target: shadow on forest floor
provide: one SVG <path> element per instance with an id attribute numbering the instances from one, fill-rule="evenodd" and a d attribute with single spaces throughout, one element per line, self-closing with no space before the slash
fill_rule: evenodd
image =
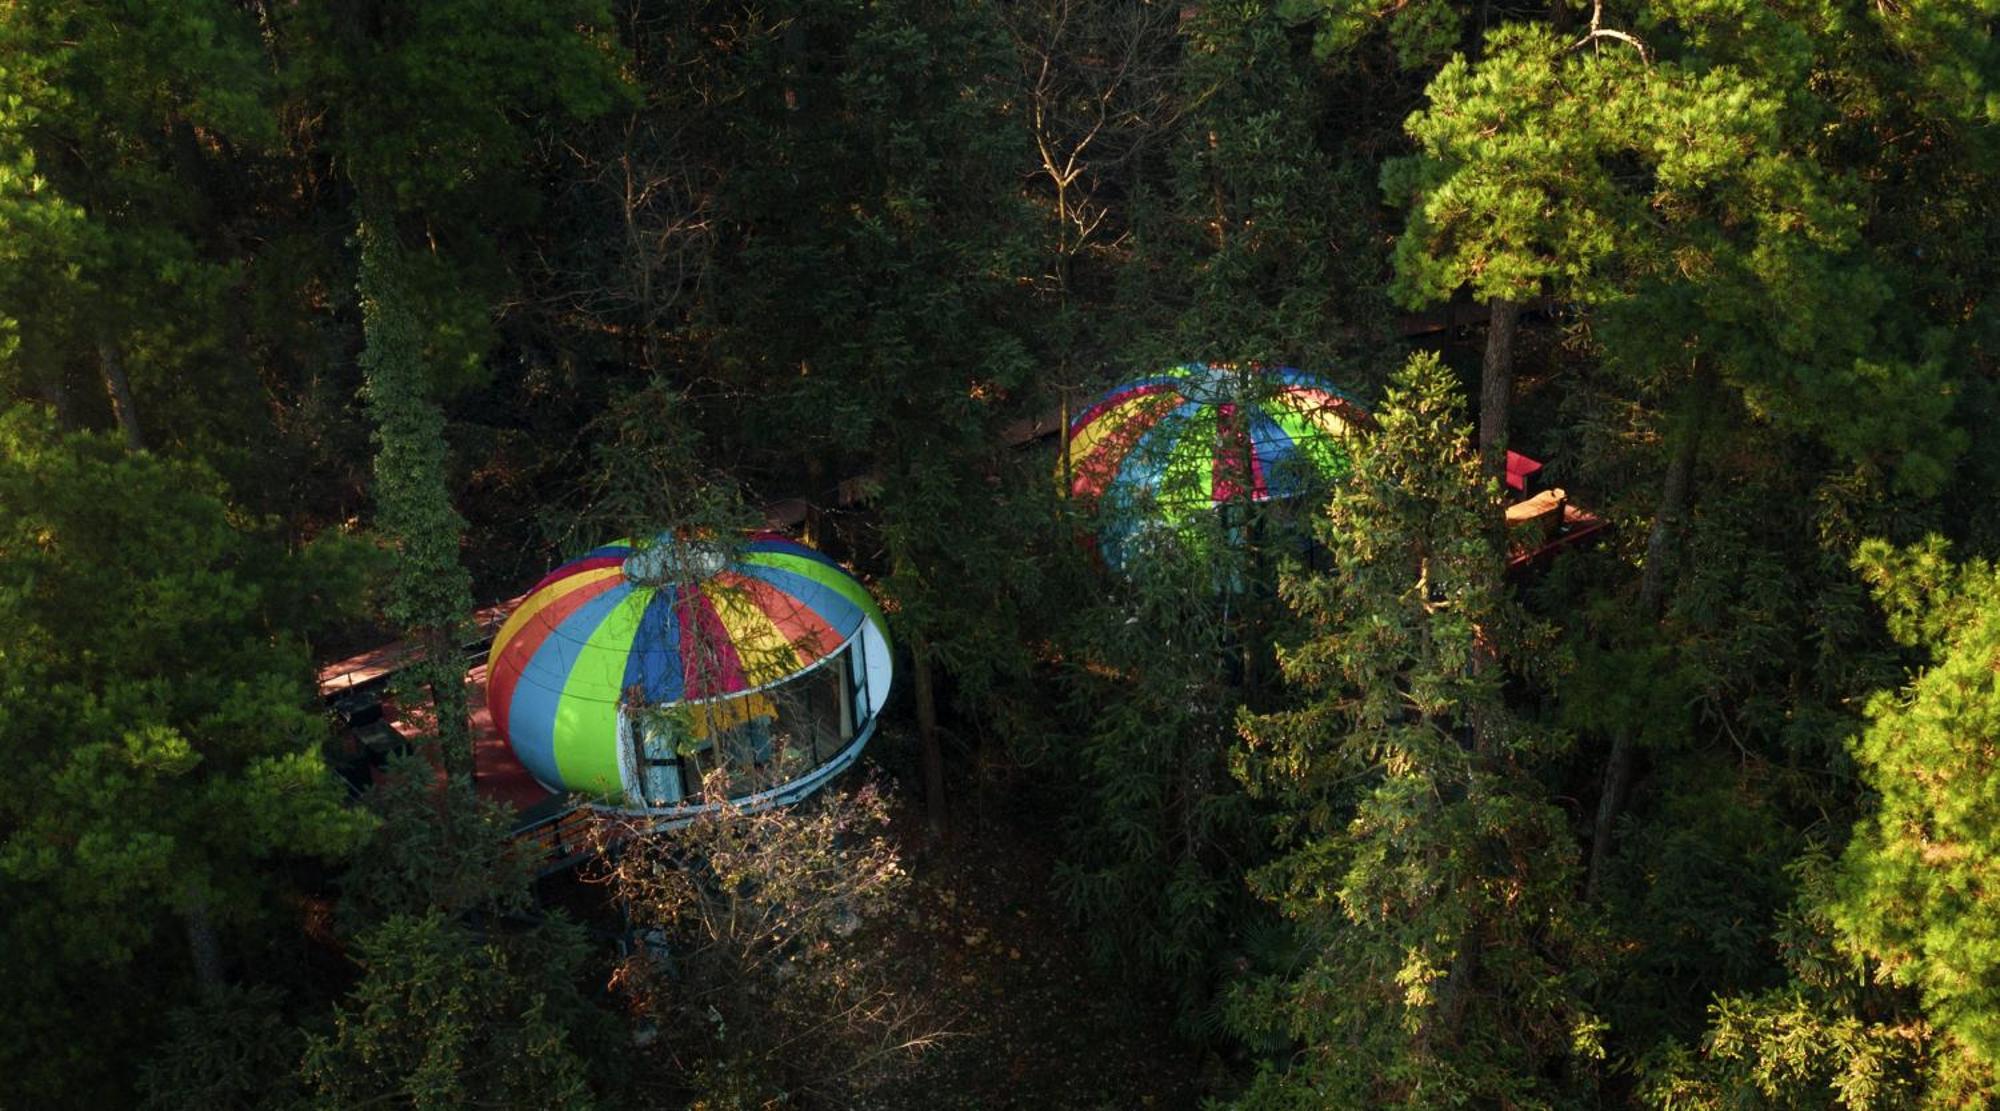
<path id="1" fill-rule="evenodd" d="M 1200 1102 L 1199 1050 L 1172 1036 L 1173 1003 L 1165 998 L 1136 996 L 1134 986 L 1091 963 L 1078 927 L 1055 899 L 1053 880 L 1057 844 L 1044 816 L 1002 806 L 989 809 L 984 823 L 959 813 L 960 828 L 938 845 L 926 845 L 919 799 L 906 797 L 900 847 L 912 879 L 901 914 L 880 928 L 902 984 L 925 985 L 950 1036 L 919 1058 L 898 1081 L 876 1092 L 868 1105 L 881 1108 L 1182 1108 Z"/>

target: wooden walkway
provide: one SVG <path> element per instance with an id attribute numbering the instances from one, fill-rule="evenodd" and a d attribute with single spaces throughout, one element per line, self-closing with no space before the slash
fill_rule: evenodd
<path id="1" fill-rule="evenodd" d="M 322 698 L 331 700 L 350 691 L 379 684 L 406 663 L 416 650 L 405 641 L 397 641 L 323 666 L 318 673 L 318 687 Z M 478 643 L 490 642 L 513 609 L 527 596 L 523 594 L 477 610 L 473 613 L 474 641 Z"/>
<path id="2" fill-rule="evenodd" d="M 465 673 L 469 726 L 473 744 L 475 789 L 480 796 L 505 805 L 521 816 L 521 834 L 535 833 L 550 820 L 570 813 L 568 800 L 552 793 L 533 778 L 498 732 L 486 701 L 486 670 L 483 649 L 524 595 L 476 611 L 473 620 L 479 636 L 467 649 L 480 655 Z M 347 737 L 357 759 L 384 756 L 384 750 L 412 746 L 429 733 L 429 723 L 402 709 L 388 688 L 387 679 L 413 656 L 414 648 L 402 640 L 322 667 L 318 677 L 321 697 L 348 722 Z"/>

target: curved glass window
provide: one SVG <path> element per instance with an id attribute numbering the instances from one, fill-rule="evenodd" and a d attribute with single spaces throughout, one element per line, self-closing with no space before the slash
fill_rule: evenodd
<path id="1" fill-rule="evenodd" d="M 705 777 L 718 770 L 726 774 L 727 796 L 740 799 L 801 778 L 841 756 L 867 725 L 866 669 L 859 666 L 860 641 L 856 639 L 812 668 L 775 686 L 725 698 L 621 711 L 620 737 L 628 803 L 638 808 L 663 809 L 698 800 Z"/>

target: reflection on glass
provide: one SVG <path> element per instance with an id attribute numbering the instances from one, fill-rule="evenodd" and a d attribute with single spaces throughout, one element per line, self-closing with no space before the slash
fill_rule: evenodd
<path id="1" fill-rule="evenodd" d="M 664 706 L 627 708 L 636 802 L 653 809 L 672 807 L 697 794 L 704 775 L 718 767 L 726 772 L 729 797 L 740 798 L 801 778 L 838 757 L 856 737 L 859 725 L 855 710 L 860 695 L 855 646 L 851 644 L 813 668 L 769 689 L 721 699 Z"/>

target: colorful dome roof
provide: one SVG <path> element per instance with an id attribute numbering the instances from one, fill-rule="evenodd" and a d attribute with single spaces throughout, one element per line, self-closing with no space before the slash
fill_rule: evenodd
<path id="1" fill-rule="evenodd" d="M 619 789 L 619 707 L 723 698 L 779 684 L 836 651 L 867 624 L 887 643 L 886 623 L 866 590 L 837 564 L 806 546 L 774 534 L 756 534 L 737 550 L 663 534 L 644 546 L 622 540 L 596 548 L 552 571 L 532 589 L 495 637 L 488 656 L 488 702 L 495 726 L 530 772 L 550 789 L 610 793 Z"/>
<path id="2" fill-rule="evenodd" d="M 1107 529 L 1107 552 L 1147 520 L 1172 525 L 1217 505 L 1244 498 L 1256 501 L 1300 495 L 1316 480 L 1346 475 L 1351 463 L 1345 439 L 1371 422 L 1366 410 L 1328 379 L 1290 368 L 1187 364 L 1120 384 L 1077 415 L 1069 428 L 1072 495 L 1096 504 Z"/>

